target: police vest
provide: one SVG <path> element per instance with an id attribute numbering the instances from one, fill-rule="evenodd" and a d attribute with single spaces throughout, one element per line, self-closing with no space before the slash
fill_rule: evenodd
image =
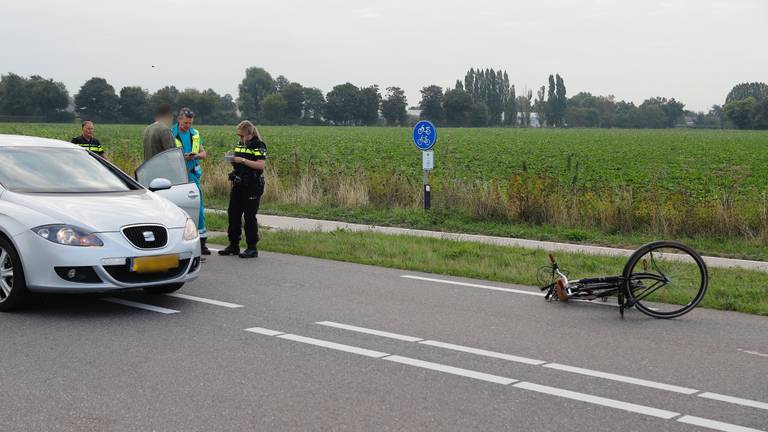
<path id="1" fill-rule="evenodd" d="M 90 151 L 98 154 L 103 153 L 104 153 L 104 148 L 99 144 L 87 143 L 83 143 L 81 144 L 77 144 L 79 145 L 83 148 L 84 148 Z"/>

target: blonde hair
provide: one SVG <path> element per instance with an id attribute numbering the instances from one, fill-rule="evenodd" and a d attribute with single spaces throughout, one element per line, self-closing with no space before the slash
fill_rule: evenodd
<path id="1" fill-rule="evenodd" d="M 244 120 L 239 123 L 236 127 L 237 131 L 243 132 L 254 136 L 262 142 L 262 138 L 256 126 L 248 120 Z"/>

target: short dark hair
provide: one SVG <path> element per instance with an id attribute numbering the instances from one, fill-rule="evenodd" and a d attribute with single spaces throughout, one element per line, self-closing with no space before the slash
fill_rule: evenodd
<path id="1" fill-rule="evenodd" d="M 166 103 L 162 103 L 164 104 L 160 104 L 156 112 L 156 117 L 172 115 L 173 112 L 170 105 Z"/>
<path id="2" fill-rule="evenodd" d="M 83 120 L 81 124 L 81 128 L 82 128 L 88 123 L 94 123 L 90 120 Z"/>

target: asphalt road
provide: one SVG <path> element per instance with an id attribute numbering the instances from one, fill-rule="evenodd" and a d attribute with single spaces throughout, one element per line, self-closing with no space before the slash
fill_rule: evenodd
<path id="1" fill-rule="evenodd" d="M 191 298 L 121 293 L 116 303 L 94 296 L 42 296 L 36 305 L 22 312 L 0 315 L 0 431 L 155 431 L 400 430 L 627 431 L 768 430 L 768 318 L 698 309 L 678 320 L 654 320 L 631 310 L 622 321 L 615 306 L 596 304 L 548 304 L 534 288 L 423 274 L 263 252 L 258 261 L 210 256 L 200 279 L 178 292 Z"/>

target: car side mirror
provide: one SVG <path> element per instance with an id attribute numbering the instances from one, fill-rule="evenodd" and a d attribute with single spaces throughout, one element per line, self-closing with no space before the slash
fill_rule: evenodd
<path id="1" fill-rule="evenodd" d="M 148 187 L 149 190 L 154 192 L 160 190 L 166 190 L 171 188 L 172 184 L 170 180 L 163 178 L 154 178 L 150 183 Z"/>

